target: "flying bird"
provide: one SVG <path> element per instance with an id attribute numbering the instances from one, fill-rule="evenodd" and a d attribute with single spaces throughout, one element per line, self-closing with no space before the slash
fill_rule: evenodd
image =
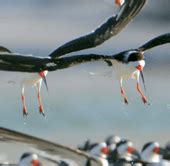
<path id="1" fill-rule="evenodd" d="M 83 63 L 95 61 L 99 61 L 101 60 L 106 62 L 108 66 L 113 67 L 114 70 L 117 78 L 120 84 L 120 88 L 121 94 L 123 97 L 125 105 L 126 104 L 128 104 L 128 98 L 126 94 L 125 90 L 123 86 L 123 80 L 133 78 L 131 79 L 135 79 L 137 83 L 136 88 L 144 104 L 148 104 L 148 100 L 147 98 L 144 94 L 141 89 L 140 83 L 140 76 L 141 76 L 144 87 L 146 89 L 144 76 L 143 71 L 143 70 L 145 66 L 145 57 L 144 55 L 146 51 L 157 46 L 159 46 L 165 44 L 170 43 L 170 33 L 166 33 L 166 34 L 161 35 L 147 42 L 141 46 L 135 49 L 132 49 L 125 51 L 112 55 L 103 55 L 93 54 L 79 55 L 67 57 L 61 57 L 55 60 L 52 59 L 53 62 L 55 62 L 56 66 L 54 65 L 50 67 L 49 65 L 48 70 L 52 70 L 66 68 Z"/>
<path id="2" fill-rule="evenodd" d="M 73 58 L 64 59 L 66 58 L 57 59 L 64 55 L 73 52 L 89 48 L 96 47 L 117 34 L 136 16 L 145 4 L 146 0 L 137 1 L 135 0 L 126 0 L 124 7 L 120 10 L 116 16 L 111 16 L 108 20 L 95 30 L 89 34 L 76 39 L 66 43 L 54 50 L 51 54 L 44 58 L 37 57 L 14 53 L 13 53 L 8 49 L 0 45 L 0 70 L 10 71 L 29 72 L 28 77 L 24 78 L 21 82 L 22 87 L 21 96 L 23 107 L 23 114 L 25 117 L 28 113 L 26 105 L 25 95 L 24 90 L 25 92 L 25 87 L 29 85 L 37 87 L 37 96 L 39 104 L 39 113 L 45 116 L 40 93 L 42 82 L 43 80 L 48 90 L 46 78 L 48 71 L 52 71 L 68 67 L 73 64 L 78 64 L 76 60 L 80 59 L 80 63 L 82 63 L 80 57 Z M 85 61 L 92 57 L 90 56 L 85 58 Z"/>

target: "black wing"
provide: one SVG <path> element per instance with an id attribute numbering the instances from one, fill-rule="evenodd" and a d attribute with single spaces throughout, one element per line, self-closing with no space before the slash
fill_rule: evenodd
<path id="1" fill-rule="evenodd" d="M 144 51 L 145 51 L 154 47 L 165 44 L 170 43 L 170 33 L 166 33 L 166 34 L 161 35 L 149 41 L 143 45 L 138 48 L 139 50 Z"/>
<path id="2" fill-rule="evenodd" d="M 56 59 L 52 59 L 48 57 L 43 57 L 45 58 L 26 55 L 16 53 L 6 52 L 0 52 L 0 70 L 18 72 L 38 72 L 44 70 L 53 71 L 66 68 L 84 63 L 101 60 L 110 59 L 110 56 L 106 55 L 91 54 L 79 55 L 72 56 L 68 57 L 63 57 Z"/>
<path id="3" fill-rule="evenodd" d="M 44 64 L 47 64 L 50 59 L 48 58 L 43 58 L 27 55 L 20 54 L 16 53 L 7 52 L 3 51 L 0 51 L 0 70 L 11 71 L 29 72 L 38 72 L 44 69 Z M 1 46 L 0 48 L 2 48 Z"/>
<path id="4" fill-rule="evenodd" d="M 98 28 L 91 33 L 89 34 L 73 40 L 62 45 L 52 52 L 49 56 L 52 58 L 56 58 L 69 53 L 81 50 L 90 48 L 95 47 L 101 44 L 112 37 L 113 36 L 114 36 L 118 33 L 135 17 L 140 11 L 144 5 L 146 1 L 147 0 L 138 0 L 140 1 L 134 0 L 126 0 L 125 4 L 122 7 L 117 15 L 115 16 L 110 17 L 107 21 Z"/>
<path id="5" fill-rule="evenodd" d="M 82 151 L 72 149 L 72 148 L 61 145 L 54 143 L 38 138 L 28 135 L 11 130 L 4 128 L 1 127 L 0 130 L 0 141 L 4 141 L 10 144 L 11 143 L 21 143 L 29 146 L 30 147 L 34 148 L 43 152 L 45 152 L 50 155 L 53 156 L 57 155 L 64 159 L 69 159 L 76 162 L 79 165 L 84 165 L 81 163 L 85 163 L 90 157 L 91 163 L 94 166 L 102 166 L 101 162 L 97 159 L 90 156 L 85 153 L 81 152 Z M 45 158 L 48 159 L 48 157 Z M 40 155 L 41 157 L 41 152 Z"/>

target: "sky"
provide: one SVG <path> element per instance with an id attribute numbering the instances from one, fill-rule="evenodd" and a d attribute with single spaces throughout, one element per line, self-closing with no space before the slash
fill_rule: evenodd
<path id="1" fill-rule="evenodd" d="M 169 72 L 170 52 L 169 45 L 165 45 L 153 49 L 146 52 L 146 66 L 144 71 L 147 88 L 146 94 L 149 99 L 150 105 L 143 105 L 139 96 L 136 91 L 135 81 L 132 80 L 126 81 L 125 85 L 130 101 L 128 106 L 124 105 L 120 93 L 118 81 L 114 78 L 114 72 L 112 78 L 106 78 L 102 76 L 93 76 L 89 75 L 90 71 L 96 72 L 102 74 L 109 70 L 105 64 L 101 62 L 90 63 L 70 68 L 49 73 L 47 77 L 49 88 L 49 93 L 42 85 L 42 94 L 46 117 L 45 118 L 38 114 L 38 109 L 35 88 L 29 87 L 26 88 L 26 96 L 29 114 L 27 119 L 22 118 L 21 89 L 21 85 L 19 80 L 25 73 L 13 73 L 1 71 L 0 90 L 0 109 L 1 113 L 0 126 L 9 128 L 73 147 L 75 147 L 89 138 L 93 141 L 102 141 L 110 134 L 114 134 L 119 135 L 123 138 L 131 139 L 135 143 L 137 147 L 141 148 L 144 143 L 148 141 L 157 140 L 163 145 L 169 140 L 170 136 L 169 132 L 170 102 L 169 85 L 170 79 Z M 38 56 L 47 56 L 57 47 L 66 42 L 90 32 L 103 22 L 110 16 L 118 11 L 111 0 L 70 0 L 72 1 L 64 0 L 49 1 L 18 0 L 13 1 L 7 0 L 0 0 L 0 19 L 1 23 L 0 32 L 0 44 L 10 49 L 11 51 L 26 54 L 32 54 Z M 139 15 L 120 33 L 99 47 L 79 52 L 80 53 L 97 53 L 112 54 L 129 49 L 138 47 L 147 41 L 161 34 L 169 32 L 170 22 L 167 21 L 170 19 L 170 8 L 168 0 L 159 1 L 149 0 Z M 15 80 L 14 85 L 6 83 L 10 80 Z"/>

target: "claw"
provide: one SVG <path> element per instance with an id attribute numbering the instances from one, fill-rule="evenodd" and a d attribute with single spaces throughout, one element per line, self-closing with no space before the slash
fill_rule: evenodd
<path id="1" fill-rule="evenodd" d="M 27 117 L 28 113 L 25 105 L 23 108 L 23 117 Z"/>
<path id="2" fill-rule="evenodd" d="M 144 96 L 142 96 L 142 100 L 144 104 L 147 104 L 148 102 L 146 97 Z"/>
<path id="3" fill-rule="evenodd" d="M 42 105 L 40 105 L 39 108 L 39 113 L 43 115 L 44 117 L 45 115 L 44 110 Z"/>
<path id="4" fill-rule="evenodd" d="M 127 106 L 128 105 L 128 101 L 127 97 L 124 97 L 124 102 Z"/>

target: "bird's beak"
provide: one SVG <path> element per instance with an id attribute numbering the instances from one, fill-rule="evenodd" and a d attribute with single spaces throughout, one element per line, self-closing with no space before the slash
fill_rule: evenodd
<path id="1" fill-rule="evenodd" d="M 40 160 L 34 159 L 33 159 L 31 163 L 32 163 L 32 166 L 40 166 L 41 165 L 39 161 Z"/>
<path id="2" fill-rule="evenodd" d="M 41 78 L 43 79 L 43 80 L 47 90 L 48 92 L 48 86 L 46 76 L 45 76 Z"/>
<path id="3" fill-rule="evenodd" d="M 143 84 L 145 90 L 146 92 L 146 88 L 145 81 L 143 71 L 141 70 L 140 72 Z"/>

